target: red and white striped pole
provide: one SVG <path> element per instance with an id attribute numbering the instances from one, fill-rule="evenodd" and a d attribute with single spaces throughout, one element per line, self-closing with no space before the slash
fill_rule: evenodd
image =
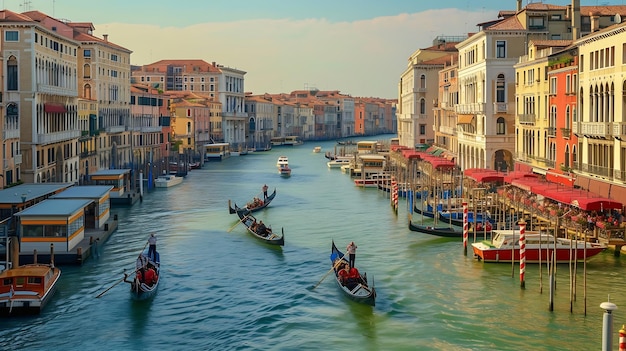
<path id="1" fill-rule="evenodd" d="M 621 329 L 619 331 L 619 351 L 626 351 L 626 332 L 624 324 Z"/>
<path id="2" fill-rule="evenodd" d="M 393 193 L 394 209 L 397 215 L 398 209 L 398 184 L 394 177 L 393 186 Z"/>
<path id="3" fill-rule="evenodd" d="M 521 288 L 525 289 L 525 276 L 526 254 L 525 247 L 526 243 L 525 234 L 526 224 L 524 220 L 519 221 L 520 231 L 520 239 L 519 237 L 520 248 L 519 252 L 520 258 L 520 280 Z"/>
<path id="4" fill-rule="evenodd" d="M 463 239 L 464 255 L 468 256 L 467 255 L 468 234 L 469 230 L 468 223 L 468 206 L 467 202 L 463 202 L 462 204 L 463 214 Z"/>

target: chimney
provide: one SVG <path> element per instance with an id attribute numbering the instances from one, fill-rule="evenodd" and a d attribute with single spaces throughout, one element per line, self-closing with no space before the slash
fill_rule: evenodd
<path id="1" fill-rule="evenodd" d="M 599 21 L 600 16 L 596 13 L 592 13 L 591 15 L 590 13 L 591 31 L 591 32 L 595 32 L 599 30 L 600 20 Z"/>
<path id="2" fill-rule="evenodd" d="M 103 34 L 103 38 L 105 42 L 108 42 L 108 34 Z"/>
<path id="3" fill-rule="evenodd" d="M 522 10 L 522 0 L 517 0 L 517 6 L 516 11 L 519 12 Z"/>
<path id="4" fill-rule="evenodd" d="M 573 40 L 577 40 L 580 36 L 580 25 L 581 21 L 580 8 L 580 0 L 572 0 L 571 26 L 572 32 L 572 38 Z"/>

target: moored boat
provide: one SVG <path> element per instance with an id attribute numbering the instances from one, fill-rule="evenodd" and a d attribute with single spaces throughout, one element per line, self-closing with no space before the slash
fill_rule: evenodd
<path id="1" fill-rule="evenodd" d="M 336 282 L 339 288 L 351 299 L 357 302 L 375 306 L 376 291 L 373 282 L 371 286 L 368 283 L 366 273 L 359 273 L 359 278 L 354 280 L 347 279 L 349 280 L 344 283 L 339 276 L 339 272 L 344 265 L 349 265 L 349 263 L 342 252 L 337 248 L 333 240 L 332 242 L 330 258 L 331 264 L 331 268 L 334 272 Z"/>
<path id="2" fill-rule="evenodd" d="M 60 269 L 51 264 L 35 264 L 24 265 L 6 270 L 0 273 L 0 312 L 4 315 L 29 314 L 39 314 L 55 293 L 61 273 Z"/>
<path id="3" fill-rule="evenodd" d="M 281 227 L 281 234 L 274 233 L 270 226 L 266 226 L 262 221 L 258 221 L 251 213 L 250 211 L 238 207 L 234 203 L 234 208 L 229 205 L 229 210 L 235 212 L 239 216 L 240 220 L 239 222 L 244 224 L 251 235 L 264 242 L 269 244 L 283 246 L 284 244 L 284 231 Z"/>
<path id="4" fill-rule="evenodd" d="M 320 153 L 322 148 L 320 147 L 322 146 L 316 146 L 315 148 L 314 146 L 313 152 L 316 153 Z"/>
<path id="5" fill-rule="evenodd" d="M 340 168 L 345 165 L 349 165 L 351 163 L 351 159 L 349 158 L 336 158 L 338 159 L 331 160 L 327 162 L 327 167 L 330 168 Z"/>
<path id="6" fill-rule="evenodd" d="M 441 221 L 446 223 L 450 223 L 457 226 L 463 226 L 463 212 L 455 211 L 438 211 L 438 216 Z M 468 211 L 468 223 L 484 223 L 482 224 L 490 223 L 486 226 L 491 227 L 493 224 L 491 218 L 481 213 L 474 214 L 474 211 Z"/>
<path id="7" fill-rule="evenodd" d="M 409 219 L 409 230 L 437 236 L 445 237 L 458 238 L 462 238 L 463 234 L 463 230 L 458 230 L 450 227 L 418 225 L 413 223 Z"/>
<path id="8" fill-rule="evenodd" d="M 606 249 L 606 247 L 600 244 L 573 240 L 565 238 L 557 238 L 547 233 L 533 231 L 525 233 L 525 259 L 526 263 L 532 263 L 547 262 L 553 255 L 556 249 L 556 259 L 557 263 L 567 263 L 575 260 L 582 261 L 594 256 Z M 472 243 L 474 255 L 480 260 L 487 262 L 511 262 L 512 258 L 517 263 L 520 259 L 520 235 L 519 230 L 494 230 L 492 240 L 485 240 L 480 242 Z"/>
<path id="9" fill-rule="evenodd" d="M 378 188 L 378 185 L 382 183 L 389 182 L 391 181 L 391 177 L 385 174 L 373 174 L 368 177 L 363 178 L 359 178 L 354 180 L 355 186 L 360 187 L 367 187 Z"/>
<path id="10" fill-rule="evenodd" d="M 176 185 L 181 184 L 184 178 L 174 175 L 170 174 L 166 174 L 158 177 L 154 182 L 156 188 L 167 188 L 172 187 Z"/>

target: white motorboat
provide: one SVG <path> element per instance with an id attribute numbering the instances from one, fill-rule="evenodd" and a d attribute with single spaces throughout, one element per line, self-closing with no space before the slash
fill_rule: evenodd
<path id="1" fill-rule="evenodd" d="M 179 184 L 183 182 L 183 177 L 179 177 L 174 175 L 160 175 L 155 181 L 155 187 L 158 188 L 167 188 L 172 187 Z"/>
<path id="2" fill-rule="evenodd" d="M 279 168 L 282 168 L 289 165 L 288 158 L 287 156 L 279 156 L 276 166 Z"/>

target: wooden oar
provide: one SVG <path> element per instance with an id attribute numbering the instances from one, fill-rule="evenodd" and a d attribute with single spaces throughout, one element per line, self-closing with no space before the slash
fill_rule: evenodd
<path id="1" fill-rule="evenodd" d="M 96 298 L 99 298 L 114 287 L 121 283 L 122 282 L 126 279 L 126 276 L 123 276 L 125 277 L 118 281 L 117 281 L 111 286 L 96 296 Z M 148 245 L 149 243 L 149 241 L 148 240 L 141 251 L 142 254 L 143 252 Z M 136 273 L 138 269 L 137 269 L 133 272 Z"/>
<path id="2" fill-rule="evenodd" d="M 345 257 L 345 254 L 337 260 L 333 266 L 322 278 L 318 283 L 314 285 L 312 289 L 315 289 L 332 271 L 336 269 L 336 268 L 340 262 L 343 262 L 343 258 Z"/>
<path id="3" fill-rule="evenodd" d="M 248 215 L 245 216 L 238 221 L 237 223 L 227 230 L 227 232 L 231 232 L 237 225 L 241 223 L 250 216 Z"/>

